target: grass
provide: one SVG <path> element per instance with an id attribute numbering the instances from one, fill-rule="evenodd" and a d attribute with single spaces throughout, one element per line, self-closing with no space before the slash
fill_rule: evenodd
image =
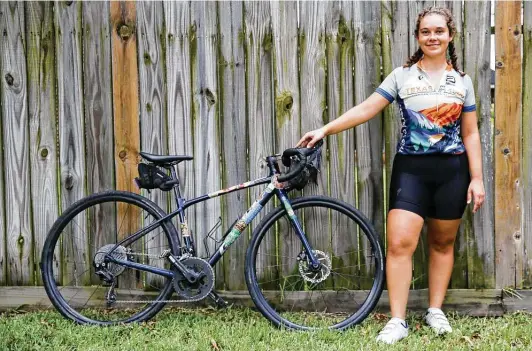
<path id="1" fill-rule="evenodd" d="M 63 318 L 54 311 L 22 312 L 8 312 L 0 316 L 0 350 L 199 350 L 389 350 L 532 350 L 532 314 L 520 313 L 511 314 L 496 318 L 481 318 L 463 317 L 451 314 L 449 319 L 455 331 L 449 336 L 437 336 L 421 322 L 421 316 L 409 316 L 410 334 L 408 338 L 393 346 L 377 345 L 374 338 L 389 318 L 382 314 L 373 314 L 362 324 L 344 332 L 325 331 L 315 332 L 292 332 L 273 328 L 259 313 L 249 309 L 233 308 L 218 311 L 213 309 L 188 309 L 166 308 L 152 321 L 143 324 L 106 327 L 79 326 Z"/>

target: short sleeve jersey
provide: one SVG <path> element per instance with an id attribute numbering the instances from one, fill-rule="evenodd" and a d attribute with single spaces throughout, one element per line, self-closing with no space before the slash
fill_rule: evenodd
<path id="1" fill-rule="evenodd" d="M 449 63 L 440 81 L 439 86 L 433 86 L 428 75 L 423 68 L 422 59 L 410 67 L 398 67 L 389 75 L 375 91 L 391 102 L 397 100 L 399 107 L 402 125 L 401 130 L 401 137 L 397 146 L 397 152 L 401 154 L 462 154 L 465 150 L 460 131 L 461 112 L 476 111 L 474 92 L 470 76 L 461 76 Z"/>

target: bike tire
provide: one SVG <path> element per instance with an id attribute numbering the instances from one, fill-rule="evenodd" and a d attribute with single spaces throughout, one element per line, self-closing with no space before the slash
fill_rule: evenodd
<path id="1" fill-rule="evenodd" d="M 329 276 L 322 282 L 310 284 L 305 279 L 298 290 L 297 283 L 291 283 L 294 290 L 287 290 L 286 281 L 297 279 L 297 274 L 281 278 L 287 266 L 292 265 L 288 271 L 293 273 L 294 265 L 293 258 L 282 254 L 291 250 L 294 245 L 294 238 L 290 239 L 284 233 L 292 229 L 290 225 L 280 222 L 288 219 L 288 214 L 282 206 L 269 213 L 258 225 L 254 231 L 246 254 L 245 273 L 246 284 L 253 302 L 262 315 L 277 327 L 298 330 L 333 329 L 342 330 L 362 322 L 375 307 L 382 293 L 385 278 L 384 269 L 384 255 L 379 237 L 368 219 L 353 206 L 335 199 L 323 196 L 307 196 L 292 201 L 292 208 L 301 221 L 301 215 L 308 221 L 316 221 L 322 217 L 328 219 L 329 224 L 335 221 L 343 224 L 336 227 L 347 231 L 357 226 L 358 230 L 357 239 L 359 243 L 367 242 L 364 253 L 370 248 L 371 254 L 365 269 L 371 271 L 372 277 L 367 276 L 368 282 L 357 282 L 354 278 L 352 284 L 345 278 L 349 275 L 337 273 L 347 268 L 341 265 L 338 254 L 342 249 L 339 244 L 335 249 L 335 242 L 340 243 L 338 234 L 334 237 L 332 229 L 324 232 L 330 233 L 331 243 L 328 248 L 318 247 L 326 255 L 332 256 Z M 350 306 L 349 296 L 356 298 L 360 295 L 357 291 L 349 289 L 359 284 L 365 284 L 369 287 L 369 279 L 373 280 L 364 301 L 355 312 L 333 312 L 344 307 L 333 299 L 341 299 L 340 294 L 344 294 L 345 306 Z M 305 298 L 317 309 L 325 307 L 325 313 L 304 311 L 296 312 L 298 303 Z M 317 249 L 311 239 L 327 243 L 329 236 L 320 231 L 310 239 L 305 231 L 313 250 Z M 264 262 L 265 256 L 269 262 L 277 263 L 276 269 Z M 273 246 L 274 241 L 276 248 L 271 250 L 273 254 L 261 254 Z M 362 255 L 358 252 L 359 270 L 361 269 Z M 282 246 L 286 239 L 293 240 L 286 247 Z M 261 288 L 261 285 L 273 287 L 271 291 Z M 336 296 L 330 291 L 331 287 L 338 289 Z M 310 274 L 304 270 L 297 273 L 301 276 Z M 292 309 L 288 309 L 291 299 L 293 295 Z M 312 223 L 306 226 L 309 231 L 313 228 Z M 348 257 L 352 257 L 353 251 L 345 253 Z M 295 236 L 296 242 L 300 242 L 299 236 Z M 324 283 L 330 277 L 332 282 Z M 294 263 L 300 267 L 302 263 Z M 325 277 L 326 269 L 321 278 Z M 317 295 L 312 298 L 315 290 Z M 325 257 L 322 262 L 328 262 Z M 326 236 L 325 240 L 319 236 Z M 331 301 L 330 307 L 326 304 Z M 338 270 L 335 276 L 334 270 Z M 263 278 L 258 277 L 262 274 Z"/>
<path id="2" fill-rule="evenodd" d="M 96 303 L 88 301 L 96 294 L 98 287 L 94 288 L 93 282 L 99 277 L 94 274 L 94 262 L 96 255 L 101 254 L 103 245 L 115 244 L 118 238 L 123 238 L 129 227 L 136 227 L 139 221 L 143 223 L 161 218 L 167 214 L 151 200 L 134 193 L 119 191 L 108 191 L 91 195 L 76 202 L 63 212 L 51 228 L 44 243 L 41 260 L 41 269 L 45 290 L 54 307 L 65 317 L 81 324 L 108 325 L 145 321 L 150 319 L 164 307 L 165 303 L 173 292 L 172 280 L 150 273 L 136 271 L 120 278 L 121 272 L 115 277 L 120 287 L 116 290 L 123 291 L 126 296 L 142 296 L 144 306 L 136 313 L 128 317 L 121 317 L 127 307 L 112 309 L 108 307 L 92 306 Z M 143 250 L 152 252 L 155 243 L 169 249 L 173 255 L 177 255 L 179 251 L 177 232 L 171 220 L 160 222 L 149 238 L 143 238 Z M 75 251 L 77 240 L 96 240 L 97 234 L 116 239 L 86 249 L 89 259 Z M 88 290 L 84 296 L 88 295 L 91 288 L 95 290 L 88 298 L 84 306 L 74 306 L 75 301 L 80 300 L 84 290 Z M 80 275 L 70 280 L 72 272 L 77 272 L 79 263 L 75 257 L 83 257 L 85 270 L 79 269 Z M 137 277 L 149 283 L 138 289 L 139 282 L 130 282 Z M 148 287 L 152 290 L 155 288 L 160 290 L 153 293 L 145 293 Z M 70 290 L 77 291 L 74 296 L 67 296 Z M 75 236 L 85 228 L 87 233 Z M 120 270 L 121 266 L 114 264 L 113 269 Z M 138 241 L 130 247 L 137 247 L 141 245 Z M 82 286 L 76 283 L 81 280 L 85 281 Z M 131 255 L 133 251 L 128 251 L 127 257 Z M 125 288 L 127 284 L 136 286 Z M 148 300 L 153 295 L 155 300 Z M 100 319 L 99 315 L 108 316 Z M 99 293 L 105 290 L 103 286 Z M 161 246 L 156 250 L 163 250 Z M 154 258 L 146 258 L 147 261 Z M 122 272 L 127 272 L 128 268 Z"/>

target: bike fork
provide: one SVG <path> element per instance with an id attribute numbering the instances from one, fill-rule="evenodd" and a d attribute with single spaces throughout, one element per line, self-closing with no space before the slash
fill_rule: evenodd
<path id="1" fill-rule="evenodd" d="M 308 259 L 310 264 L 313 269 L 318 269 L 321 265 L 321 264 L 316 257 L 299 221 L 293 210 L 290 202 L 287 195 L 286 191 L 283 189 L 276 189 L 276 193 L 278 197 L 281 201 L 287 213 L 291 223 L 293 227 L 300 239 L 302 243 Z"/>

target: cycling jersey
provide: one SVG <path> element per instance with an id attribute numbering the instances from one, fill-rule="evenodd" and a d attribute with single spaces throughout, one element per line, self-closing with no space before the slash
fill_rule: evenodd
<path id="1" fill-rule="evenodd" d="M 401 137 L 397 146 L 397 153 L 414 155 L 425 154 L 462 154 L 465 150 L 460 131 L 461 112 L 476 111 L 474 91 L 469 75 L 461 76 L 449 62 L 438 86 L 434 86 L 430 81 L 429 76 L 423 68 L 423 62 L 421 60 L 410 67 L 399 67 L 392 71 L 375 91 L 391 102 L 397 100 L 400 112 L 402 125 L 401 130 Z"/>

